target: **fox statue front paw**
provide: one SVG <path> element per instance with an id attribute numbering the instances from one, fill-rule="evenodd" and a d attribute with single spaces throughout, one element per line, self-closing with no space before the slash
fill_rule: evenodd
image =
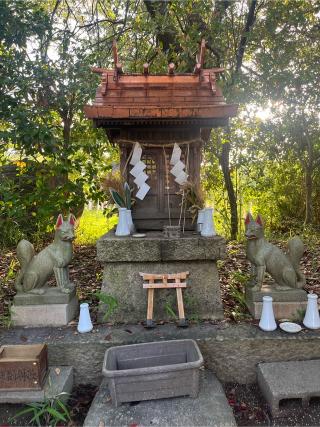
<path id="1" fill-rule="evenodd" d="M 59 287 L 59 288 L 62 293 L 69 294 L 73 292 L 75 288 L 75 287 L 74 283 L 70 282 L 66 284 L 65 284 L 61 287 Z"/>

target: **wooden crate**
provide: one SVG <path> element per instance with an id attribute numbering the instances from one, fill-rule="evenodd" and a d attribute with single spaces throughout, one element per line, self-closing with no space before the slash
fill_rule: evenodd
<path id="1" fill-rule="evenodd" d="M 0 389 L 21 390 L 29 389 L 36 390 L 42 389 L 48 369 L 48 361 L 47 346 L 44 344 L 37 344 L 33 345 L 5 345 L 0 348 Z"/>

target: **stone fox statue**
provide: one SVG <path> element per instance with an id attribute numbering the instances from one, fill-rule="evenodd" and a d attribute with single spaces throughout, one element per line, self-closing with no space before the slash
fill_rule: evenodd
<path id="1" fill-rule="evenodd" d="M 42 294 L 45 292 L 45 286 L 47 281 L 54 272 L 58 283 L 62 292 L 68 293 L 71 291 L 68 287 L 68 265 L 71 261 L 73 254 L 73 249 L 72 242 L 75 237 L 74 231 L 75 219 L 74 215 L 69 215 L 68 220 L 64 221 L 63 216 L 60 214 L 57 219 L 54 241 L 39 253 L 35 255 L 34 247 L 28 240 L 21 240 L 17 247 L 17 255 L 21 268 L 16 279 L 15 286 L 18 292 L 28 292 Z M 65 280 L 59 280 L 59 277 L 63 277 Z"/>
<path id="2" fill-rule="evenodd" d="M 264 236 L 264 229 L 262 220 L 259 214 L 255 221 L 249 212 L 245 220 L 245 235 L 247 239 L 247 257 L 251 263 L 252 267 L 252 273 L 255 283 L 254 289 L 260 290 L 263 284 L 265 272 L 269 273 L 279 287 L 286 288 L 302 288 L 305 284 L 305 277 L 300 270 L 299 263 L 304 252 L 304 245 L 300 238 L 296 236 L 289 240 L 288 245 L 288 255 L 284 254 L 279 248 L 267 241 Z"/>

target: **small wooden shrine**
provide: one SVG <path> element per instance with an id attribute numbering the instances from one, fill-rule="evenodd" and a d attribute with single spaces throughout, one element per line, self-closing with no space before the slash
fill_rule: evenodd
<path id="1" fill-rule="evenodd" d="M 185 167 L 183 171 L 189 182 L 199 185 L 202 145 L 209 140 L 211 128 L 227 125 L 229 117 L 235 117 L 237 110 L 237 105 L 227 105 L 216 82 L 218 75 L 223 72 L 222 68 L 204 69 L 205 43 L 203 39 L 193 73 L 176 73 L 174 64 L 169 64 L 167 74 L 150 74 L 149 65 L 144 63 L 142 74 L 125 73 L 119 61 L 116 45 L 113 46 L 114 62 L 114 69 L 93 68 L 94 72 L 101 74 L 101 83 L 97 90 L 96 97 L 92 105 L 84 106 L 87 118 L 92 119 L 97 127 L 103 127 L 112 143 L 119 145 L 121 152 L 121 170 L 125 179 L 134 190 L 133 197 L 137 194 L 138 189 L 135 178 L 130 172 L 133 165 L 129 163 L 135 147 L 142 148 L 141 160 L 146 168 L 141 172 L 147 185 L 141 200 L 137 196 L 133 211 L 133 217 L 136 228 L 144 230 L 162 230 L 164 225 L 177 225 L 181 214 L 181 204 L 182 196 L 178 193 L 181 188 L 172 172 L 172 151 L 176 143 L 181 151 L 180 160 Z M 187 219 L 186 228 L 191 228 L 191 221 Z"/>

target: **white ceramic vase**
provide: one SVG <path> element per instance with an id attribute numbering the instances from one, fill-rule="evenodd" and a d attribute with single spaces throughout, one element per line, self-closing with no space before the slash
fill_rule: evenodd
<path id="1" fill-rule="evenodd" d="M 263 299 L 263 303 L 262 312 L 259 324 L 260 329 L 264 331 L 273 331 L 278 328 L 277 327 L 277 326 L 274 315 L 272 303 L 273 299 L 269 296 L 264 296 Z"/>
<path id="2" fill-rule="evenodd" d="M 117 236 L 129 236 L 130 234 L 130 229 L 128 224 L 127 213 L 127 209 L 125 208 L 119 208 L 119 215 L 118 222 L 115 234 Z"/>
<path id="3" fill-rule="evenodd" d="M 213 219 L 213 208 L 207 208 L 203 209 L 203 223 L 201 229 L 201 236 L 206 237 L 211 237 L 216 235 Z"/>
<path id="4" fill-rule="evenodd" d="M 202 209 L 198 211 L 197 224 L 197 232 L 199 232 L 200 234 L 204 220 L 204 209 Z"/>
<path id="5" fill-rule="evenodd" d="M 319 329 L 320 327 L 320 319 L 318 305 L 318 297 L 316 294 L 310 293 L 306 296 L 308 297 L 307 307 L 305 315 L 303 322 L 304 326 L 305 326 L 310 329 Z"/>
<path id="6" fill-rule="evenodd" d="M 93 327 L 90 316 L 89 307 L 88 303 L 83 303 L 81 304 L 80 305 L 80 313 L 78 325 L 77 329 L 79 333 L 83 333 L 90 332 L 93 328 Z"/>
<path id="7" fill-rule="evenodd" d="M 126 209 L 127 220 L 130 232 L 130 234 L 134 234 L 135 233 L 135 229 L 132 218 L 132 211 L 128 209 Z"/>

